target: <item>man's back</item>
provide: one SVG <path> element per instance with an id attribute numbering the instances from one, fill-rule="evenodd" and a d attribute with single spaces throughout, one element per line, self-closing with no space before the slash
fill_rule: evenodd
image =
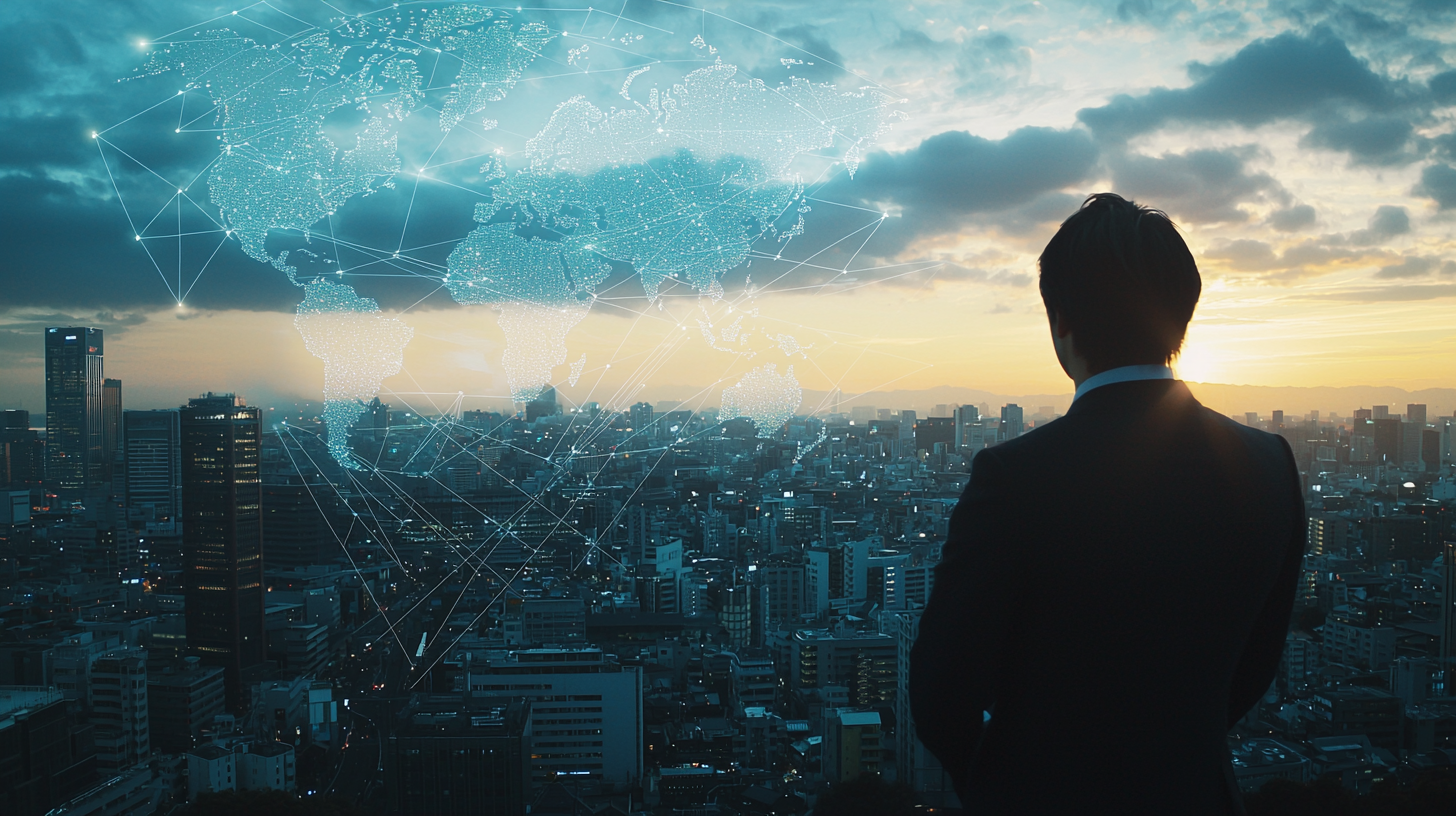
<path id="1" fill-rule="evenodd" d="M 1283 439 L 1244 427 L 1200 406 L 1181 382 L 1163 379 L 1106 384 L 1079 397 L 1065 417 L 977 456 L 966 492 L 952 519 L 946 551 L 913 657 L 911 691 L 919 738 L 948 765 L 971 813 L 1234 813 L 1241 809 L 1228 763 L 1226 731 L 1269 687 L 1282 649 L 1304 542 L 1304 513 L 1296 465 Z M 977 746 L 979 711 L 986 706 L 994 712 Z"/>

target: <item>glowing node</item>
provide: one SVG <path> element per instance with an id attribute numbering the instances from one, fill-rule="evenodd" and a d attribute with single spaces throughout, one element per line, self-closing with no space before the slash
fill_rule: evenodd
<path id="1" fill-rule="evenodd" d="M 93 131 L 91 134 L 91 138 L 95 139 L 98 138 L 99 134 L 98 133 Z"/>

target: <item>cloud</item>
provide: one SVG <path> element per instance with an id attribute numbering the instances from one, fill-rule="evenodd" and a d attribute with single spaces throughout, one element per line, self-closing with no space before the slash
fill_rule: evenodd
<path id="1" fill-rule="evenodd" d="M 1085 132 L 1078 129 L 1060 130 L 1043 127 L 1024 127 L 1009 134 L 1002 140 L 990 140 L 962 131 L 947 131 L 928 138 L 915 148 L 899 153 L 879 152 L 870 155 L 852 182 L 845 178 L 843 188 L 862 201 L 894 205 L 941 222 L 956 216 L 1023 205 L 1045 192 L 1063 189 L 1087 179 L 1095 170 L 1099 150 Z"/>
<path id="2" fill-rule="evenodd" d="M 1427 85 L 1435 102 L 1442 105 L 1456 105 L 1456 70 L 1450 70 L 1432 77 Z"/>
<path id="3" fill-rule="evenodd" d="M 755 69 L 751 75 L 763 79 L 771 85 L 790 80 L 791 76 L 800 77 L 817 82 L 837 82 L 847 74 L 843 66 L 849 62 L 822 34 L 817 27 L 806 23 L 801 24 L 776 30 L 773 35 L 795 47 L 787 48 Z M 782 63 L 782 59 L 796 60 L 799 62 Z"/>
<path id="4" fill-rule="evenodd" d="M 1314 299 L 1366 302 L 1401 302 L 1430 300 L 1449 297 L 1456 297 L 1456 284 L 1416 284 L 1410 285 L 1350 290 L 1325 294 L 1313 295 Z"/>
<path id="5" fill-rule="evenodd" d="M 1085 130 L 1027 127 L 994 141 L 962 131 L 948 131 L 929 137 L 913 148 L 897 152 L 881 151 L 870 154 L 852 180 L 844 173 L 812 193 L 813 210 L 806 218 L 806 233 L 791 243 L 798 257 L 814 256 L 814 263 L 830 269 L 843 268 L 854 257 L 856 267 L 869 266 L 871 259 L 937 258 L 941 254 L 934 243 L 942 236 L 996 230 L 1020 235 L 1060 221 L 1074 212 L 1084 196 L 1062 192 L 1094 177 L 1098 166 L 1098 150 Z M 942 280 L 948 274 L 1007 285 L 1019 285 L 1017 277 L 977 277 L 967 270 L 995 267 L 975 259 L 935 277 Z M 794 278 L 814 281 L 815 273 L 801 269 Z M 833 247 L 828 244 L 852 233 L 856 233 Z M 889 215 L 876 223 L 880 211 Z"/>
<path id="6" fill-rule="evenodd" d="M 1187 70 L 1194 84 L 1182 89 L 1156 88 L 1140 96 L 1117 95 L 1102 107 L 1081 109 L 1076 116 L 1101 138 L 1125 139 L 1172 123 L 1228 123 L 1252 127 L 1282 119 L 1311 116 L 1333 102 L 1368 112 L 1386 112 L 1400 106 L 1404 87 L 1373 72 L 1365 62 L 1355 57 L 1344 43 L 1322 28 L 1306 36 L 1288 33 L 1250 43 L 1226 61 L 1210 65 L 1191 63 Z"/>
<path id="7" fill-rule="evenodd" d="M 1433 164 L 1423 170 L 1421 180 L 1412 190 L 1412 195 L 1427 197 L 1436 201 L 1439 209 L 1443 210 L 1456 208 L 1456 168 L 1443 164 Z"/>
<path id="8" fill-rule="evenodd" d="M 1410 121 L 1401 117 L 1376 115 L 1357 120 L 1334 116 L 1318 124 L 1300 140 L 1301 147 L 1314 147 L 1349 153 L 1353 163 L 1381 166 L 1407 164 L 1420 157 L 1409 148 L 1414 129 Z"/>
<path id="9" fill-rule="evenodd" d="M 1273 229 L 1282 232 L 1296 232 L 1314 225 L 1316 218 L 1316 211 L 1312 206 L 1301 204 L 1273 211 L 1268 217 L 1267 222 Z"/>
<path id="10" fill-rule="evenodd" d="M 1117 17 L 1124 22 L 1145 22 L 1157 25 L 1163 25 L 1180 16 L 1186 16 L 1195 13 L 1198 9 L 1188 0 L 1174 0 L 1164 3 L 1147 0 L 1120 0 L 1116 8 Z"/>
<path id="11" fill-rule="evenodd" d="M 1003 91 L 1007 86 L 1026 79 L 1031 71 L 1031 50 L 1005 32 L 977 31 L 965 39 L 956 57 L 955 70 L 962 83 L 955 91 L 958 96 L 974 97 Z"/>
<path id="12" fill-rule="evenodd" d="M 1386 205 L 1381 205 L 1369 220 L 1367 228 L 1351 233 L 1349 237 L 1350 242 L 1357 245 L 1371 245 L 1381 243 L 1393 237 L 1410 233 L 1410 220 L 1405 207 Z"/>
<path id="13" fill-rule="evenodd" d="M 1127 196 L 1166 210 L 1177 218 L 1193 223 L 1241 222 L 1249 219 L 1249 213 L 1238 205 L 1248 202 L 1287 199 L 1288 194 L 1274 178 L 1264 173 L 1249 173 L 1244 164 L 1258 152 L 1252 145 L 1221 150 L 1203 149 L 1157 157 L 1138 155 L 1125 155 L 1109 160 L 1115 186 Z"/>
<path id="14" fill-rule="evenodd" d="M 1400 263 L 1383 267 L 1374 276 L 1381 279 L 1388 279 L 1418 277 L 1424 276 L 1436 269 L 1439 265 L 1439 260 L 1421 256 L 1405 256 Z"/>

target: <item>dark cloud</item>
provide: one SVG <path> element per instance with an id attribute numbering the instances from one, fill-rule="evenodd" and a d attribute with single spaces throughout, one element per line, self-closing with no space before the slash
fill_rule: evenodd
<path id="1" fill-rule="evenodd" d="M 1389 165 L 1407 164 L 1420 157 L 1409 148 L 1414 129 L 1410 121 L 1402 117 L 1374 115 L 1355 121 L 1336 115 L 1318 124 L 1301 139 L 1300 146 L 1322 148 L 1349 153 L 1354 164 Z"/>
<path id="2" fill-rule="evenodd" d="M 1413 195 L 1427 197 L 1436 201 L 1439 209 L 1443 210 L 1456 208 L 1456 168 L 1443 164 L 1433 164 L 1423 170 L 1421 180 L 1412 190 Z"/>
<path id="3" fill-rule="evenodd" d="M 88 309 L 163 309 L 176 306 L 154 265 L 134 236 L 121 207 L 112 199 L 88 196 L 85 188 L 35 174 L 15 173 L 0 177 L 0 202 L 24 202 L 24 206 L 7 206 L 6 230 L 19 238 L 9 242 L 6 263 L 0 266 L 0 285 L 6 309 L 33 307 L 65 310 Z M 225 246 L 205 273 L 207 284 L 195 290 L 197 305 L 261 309 L 292 309 L 300 299 L 297 290 L 272 271 L 243 256 L 233 245 Z M 161 242 L 155 253 L 166 260 L 164 273 L 177 267 L 171 242 Z M 201 242 L 183 246 L 187 252 L 201 252 Z M 200 268 L 205 256 L 186 258 Z"/>
<path id="4" fill-rule="evenodd" d="M 771 84 L 786 81 L 791 77 L 799 77 L 817 82 L 836 82 L 847 75 L 845 68 L 846 58 L 828 42 L 816 26 L 806 24 L 800 24 L 774 31 L 775 36 L 794 47 L 784 48 L 782 53 L 755 69 L 753 76 L 763 79 Z M 781 60 L 798 61 L 786 63 Z"/>
<path id="5" fill-rule="evenodd" d="M 851 255 L 894 259 L 919 238 L 972 229 L 1024 232 L 1046 222 L 1062 220 L 1074 211 L 1081 198 L 1059 192 L 1092 178 L 1097 168 L 1098 151 L 1088 134 L 1079 129 L 1022 128 L 997 141 L 958 131 L 947 131 L 923 140 L 918 146 L 902 152 L 870 153 L 853 179 L 842 174 L 814 194 L 816 198 L 841 205 L 815 204 L 804 236 L 796 240 L 796 247 L 823 251 L 826 265 L 842 267 Z M 875 222 L 875 211 L 891 213 L 875 230 L 874 238 L 859 249 L 862 239 L 853 237 L 832 248 L 827 243 Z"/>
<path id="6" fill-rule="evenodd" d="M 962 131 L 948 131 L 928 138 L 915 148 L 899 153 L 877 152 L 867 158 L 852 183 L 846 177 L 845 186 L 857 198 L 867 202 L 882 202 L 937 219 L 969 213 L 1001 209 L 1027 203 L 1041 194 L 1074 185 L 1088 178 L 1095 168 L 1099 151 L 1084 131 L 1029 127 L 1014 131 L 1001 140 L 990 140 Z"/>
<path id="7" fill-rule="evenodd" d="M 1312 206 L 1301 204 L 1273 211 L 1267 219 L 1268 224 L 1277 231 L 1284 232 L 1294 232 L 1302 230 L 1314 225 L 1316 218 L 1316 211 Z"/>
<path id="8" fill-rule="evenodd" d="M 1456 70 L 1450 70 L 1434 76 L 1429 82 L 1428 86 L 1433 98 L 1438 104 L 1447 105 L 1456 104 Z"/>
<path id="9" fill-rule="evenodd" d="M 1167 211 L 1176 218 L 1192 223 L 1243 222 L 1250 214 L 1238 205 L 1251 202 L 1287 199 L 1287 194 L 1279 183 L 1266 173 L 1248 171 L 1244 165 L 1258 153 L 1254 147 L 1246 146 L 1221 150 L 1205 149 L 1161 156 L 1125 155 L 1109 159 L 1115 187 L 1126 196 Z"/>
<path id="10" fill-rule="evenodd" d="M 1156 88 L 1140 96 L 1118 95 L 1102 107 L 1081 109 L 1077 117 L 1101 138 L 1124 139 L 1173 123 L 1229 123 L 1251 127 L 1282 119 L 1317 116 L 1334 103 L 1365 112 L 1389 112 L 1401 106 L 1406 91 L 1403 84 L 1379 76 L 1328 31 L 1319 29 L 1306 36 L 1290 33 L 1250 43 L 1228 60 L 1211 65 L 1192 62 L 1187 70 L 1193 85 L 1182 89 Z"/>
<path id="11" fill-rule="evenodd" d="M 1367 228 L 1351 233 L 1349 237 L 1350 242 L 1357 245 L 1372 245 L 1382 243 L 1391 238 L 1410 232 L 1410 222 L 1408 213 L 1404 207 L 1387 205 L 1381 205 L 1369 220 Z"/>
<path id="12" fill-rule="evenodd" d="M 1434 154 L 1438 157 L 1444 158 L 1448 160 L 1456 160 L 1456 132 L 1444 134 L 1434 137 L 1431 141 Z"/>

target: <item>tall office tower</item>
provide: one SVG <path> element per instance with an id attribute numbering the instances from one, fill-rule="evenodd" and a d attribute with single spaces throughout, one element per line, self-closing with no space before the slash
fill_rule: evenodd
<path id="1" fill-rule="evenodd" d="M 1003 441 L 1020 437 L 1024 428 L 1023 408 L 1015 404 L 1006 404 L 1001 410 L 1001 430 L 1000 435 Z"/>
<path id="2" fill-rule="evenodd" d="M 1353 421 L 1358 422 L 1362 420 L 1368 420 L 1373 419 L 1373 410 L 1361 408 L 1354 410 Z"/>
<path id="3" fill-rule="evenodd" d="M 179 409 L 181 450 L 184 586 L 187 642 L 189 651 L 207 664 L 223 667 L 228 710 L 241 714 L 248 704 L 242 677 L 244 671 L 265 660 L 260 458 L 261 420 L 259 409 L 245 407 L 243 400 L 230 394 L 208 394 Z"/>
<path id="4" fill-rule="evenodd" d="M 121 426 L 123 406 L 122 397 L 122 380 L 107 378 L 103 380 L 101 410 L 102 459 L 101 464 L 102 481 L 112 482 L 114 468 L 119 453 L 122 440 L 122 430 Z"/>
<path id="5" fill-rule="evenodd" d="M 636 432 L 644 432 L 652 423 L 654 414 L 652 405 L 645 402 L 640 402 L 631 406 L 629 410 L 629 417 L 630 427 Z"/>
<path id="6" fill-rule="evenodd" d="M 1424 427 L 1427 423 L 1427 406 L 1424 404 L 1408 404 L 1406 412 L 1406 421 L 1419 427 Z"/>
<path id="7" fill-rule="evenodd" d="M 1372 433 L 1376 463 L 1384 463 L 1398 466 L 1402 463 L 1403 422 L 1395 418 L 1377 418 L 1369 420 Z"/>
<path id="8" fill-rule="evenodd" d="M 347 508 L 341 507 L 335 489 L 320 478 L 310 484 L 306 476 L 291 474 L 271 474 L 265 478 L 262 489 L 263 539 L 268 558 L 267 567 L 271 575 L 327 563 L 340 555 L 341 546 L 333 531 L 332 522 L 347 515 Z"/>
<path id="9" fill-rule="evenodd" d="M 1252 427 L 1256 428 L 1259 427 L 1259 417 L 1257 412 L 1245 412 L 1245 423 L 1248 427 Z"/>
<path id="10" fill-rule="evenodd" d="M 24 410 L 6 409 L 0 422 L 0 487 L 7 486 L 18 489 L 40 484 L 44 477 L 44 442 L 40 440 L 38 433 L 29 427 L 29 412 Z"/>
<path id="11" fill-rule="evenodd" d="M 557 400 L 554 388 L 549 386 L 542 390 L 540 394 L 526 404 L 526 422 L 532 422 L 543 416 L 555 416 L 561 413 L 560 406 Z"/>
<path id="12" fill-rule="evenodd" d="M 979 409 L 973 405 L 962 405 L 956 409 L 954 417 L 954 442 L 957 450 L 967 447 L 970 441 L 969 437 L 971 432 L 970 426 L 979 421 L 980 417 Z"/>
<path id="13" fill-rule="evenodd" d="M 47 479 L 63 489 L 83 489 L 98 486 L 102 480 L 103 431 L 102 402 L 104 349 L 102 329 L 82 327 L 49 327 L 45 330 Z"/>
<path id="14" fill-rule="evenodd" d="M 1280 410 L 1276 410 L 1272 412 L 1271 419 L 1271 430 L 1276 431 L 1284 425 L 1284 411 Z"/>
<path id="15" fill-rule="evenodd" d="M 181 508 L 181 455 L 179 413 L 175 410 L 153 410 L 149 411 L 124 411 L 122 416 L 123 438 L 122 445 L 126 503 L 131 508 L 151 508 L 158 523 L 179 520 Z"/>
<path id="16" fill-rule="evenodd" d="M 1372 409 L 1373 412 L 1372 419 L 1389 419 L 1389 405 L 1375 405 Z"/>

